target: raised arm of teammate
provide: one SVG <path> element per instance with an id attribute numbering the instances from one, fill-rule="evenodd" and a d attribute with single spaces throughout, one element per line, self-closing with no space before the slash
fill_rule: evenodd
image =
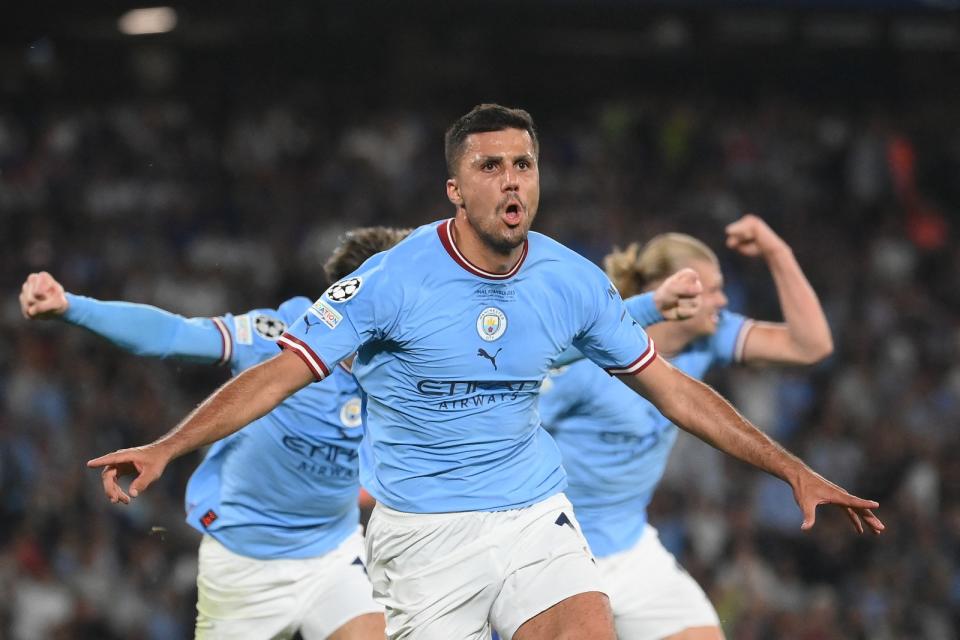
<path id="1" fill-rule="evenodd" d="M 661 413 L 678 426 L 715 447 L 784 480 L 792 487 L 795 499 L 804 516 L 801 528 L 805 530 L 814 526 L 816 506 L 823 504 L 832 504 L 843 507 L 858 533 L 864 532 L 864 524 L 877 534 L 883 531 L 884 525 L 870 510 L 880 506 L 877 502 L 856 497 L 819 475 L 798 458 L 791 454 L 744 418 L 725 400 L 708 386 L 686 375 L 658 356 L 646 368 L 634 375 L 621 376 L 621 380 L 651 401 Z"/>
<path id="2" fill-rule="evenodd" d="M 112 502 L 128 503 L 157 479 L 170 461 L 184 454 L 228 436 L 271 411 L 285 399 L 315 379 L 312 372 L 301 358 L 286 349 L 273 358 L 246 370 L 226 383 L 193 411 L 168 433 L 148 445 L 121 450 L 87 461 L 87 467 L 102 468 L 102 480 L 104 491 Z M 136 475 L 129 487 L 129 495 L 123 491 L 119 483 L 119 478 L 128 475 Z"/>
<path id="3" fill-rule="evenodd" d="M 760 218 L 752 214 L 747 214 L 726 228 L 726 246 L 746 256 L 764 258 L 774 280 L 784 319 L 783 323 L 757 322 L 752 324 L 743 347 L 742 362 L 755 363 L 813 364 L 832 354 L 833 344 L 830 329 L 818 298 L 795 258 L 789 245 L 782 239 Z"/>
<path id="4" fill-rule="evenodd" d="M 208 363 L 222 362 L 225 351 L 224 342 L 225 329 L 218 328 L 213 318 L 186 318 L 149 305 L 121 302 L 106 302 L 65 292 L 63 286 L 48 272 L 31 273 L 23 284 L 19 298 L 22 315 L 28 319 L 47 319 L 56 318 L 84 328 L 106 339 L 124 350 L 140 356 L 180 359 Z"/>
<path id="5" fill-rule="evenodd" d="M 314 379 L 313 375 L 298 357 L 283 351 L 274 358 L 247 370 L 229 382 L 166 435 L 148 445 L 119 451 L 90 462 L 90 466 L 103 467 L 102 480 L 105 492 L 112 502 L 127 502 L 159 477 L 170 460 L 227 436 L 267 413 L 296 391 Z M 148 305 L 121 302 L 105 302 L 66 293 L 60 283 L 46 271 L 29 275 L 20 292 L 21 311 L 27 319 L 59 318 L 92 331 L 124 349 L 138 355 L 184 359 L 213 363 L 221 360 L 224 352 L 223 333 L 210 318 L 189 319 Z M 139 476 L 131 483 L 129 496 L 120 488 L 119 477 L 135 473 Z M 235 408 L 223 409 L 229 403 L 236 403 Z"/>

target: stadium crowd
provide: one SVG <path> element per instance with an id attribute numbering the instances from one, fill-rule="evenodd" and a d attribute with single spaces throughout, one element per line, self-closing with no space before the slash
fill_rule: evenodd
<path id="1" fill-rule="evenodd" d="M 744 413 L 819 470 L 858 495 L 879 500 L 887 531 L 881 538 L 855 537 L 840 511 L 825 511 L 807 534 L 788 488 L 683 436 L 651 510 L 661 538 L 711 595 L 728 637 L 738 640 L 946 640 L 960 635 L 960 557 L 960 262 L 955 232 L 960 205 L 960 132 L 954 120 L 955 104 L 919 101 L 900 109 L 818 104 L 781 96 L 749 101 L 659 96 L 547 109 L 530 105 L 543 141 L 541 213 L 534 227 L 598 261 L 610 247 L 670 230 L 689 232 L 718 249 L 733 309 L 764 320 L 779 306 L 763 266 L 723 250 L 722 227 L 748 211 L 759 214 L 791 244 L 827 310 L 837 350 L 816 368 L 779 372 L 733 369 L 711 379 Z M 193 626 L 198 535 L 183 523 L 182 490 L 198 457 L 174 463 L 156 488 L 127 508 L 105 501 L 97 475 L 82 464 L 95 454 L 151 440 L 168 429 L 227 374 L 129 357 L 82 331 L 23 321 L 15 298 L 24 276 L 47 269 L 78 294 L 151 303 L 193 317 L 274 304 L 295 293 L 315 297 L 325 288 L 320 264 L 343 230 L 364 224 L 414 225 L 441 217 L 450 209 L 443 191 L 442 128 L 462 108 L 336 110 L 320 92 L 293 93 L 213 106 L 170 96 L 0 109 L 0 254 L 2 286 L 0 360 L 0 638 L 187 638 Z"/>

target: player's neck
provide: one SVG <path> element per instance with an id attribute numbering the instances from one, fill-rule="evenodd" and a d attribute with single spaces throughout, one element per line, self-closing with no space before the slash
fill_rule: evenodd
<path id="1" fill-rule="evenodd" d="M 496 274 L 503 274 L 510 271 L 522 257 L 524 249 L 523 243 L 506 254 L 497 251 L 484 241 L 468 221 L 464 215 L 458 214 L 454 219 L 452 230 L 454 243 L 461 254 L 473 265 L 485 271 Z"/>

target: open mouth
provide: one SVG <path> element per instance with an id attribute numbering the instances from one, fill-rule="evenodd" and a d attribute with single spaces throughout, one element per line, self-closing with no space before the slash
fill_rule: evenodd
<path id="1" fill-rule="evenodd" d="M 511 226 L 514 226 L 519 224 L 522 218 L 522 208 L 519 203 L 511 202 L 504 208 L 504 219 L 507 224 Z"/>

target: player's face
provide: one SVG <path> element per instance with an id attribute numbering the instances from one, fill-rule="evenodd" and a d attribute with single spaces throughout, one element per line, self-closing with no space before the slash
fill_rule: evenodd
<path id="1" fill-rule="evenodd" d="M 510 128 L 500 131 L 471 134 L 467 137 L 465 150 L 460 159 L 456 176 L 447 181 L 448 199 L 464 211 L 468 222 L 482 240 L 492 249 L 500 253 L 508 253 L 523 243 L 536 214 L 539 202 L 539 172 L 532 140 L 528 131 Z"/>
<path id="2" fill-rule="evenodd" d="M 703 288 L 701 307 L 693 317 L 685 321 L 696 335 L 711 335 L 716 332 L 719 319 L 719 312 L 727 305 L 728 300 L 723 291 L 724 282 L 722 274 L 718 266 L 708 260 L 695 260 L 684 266 L 692 267 L 699 275 Z"/>

